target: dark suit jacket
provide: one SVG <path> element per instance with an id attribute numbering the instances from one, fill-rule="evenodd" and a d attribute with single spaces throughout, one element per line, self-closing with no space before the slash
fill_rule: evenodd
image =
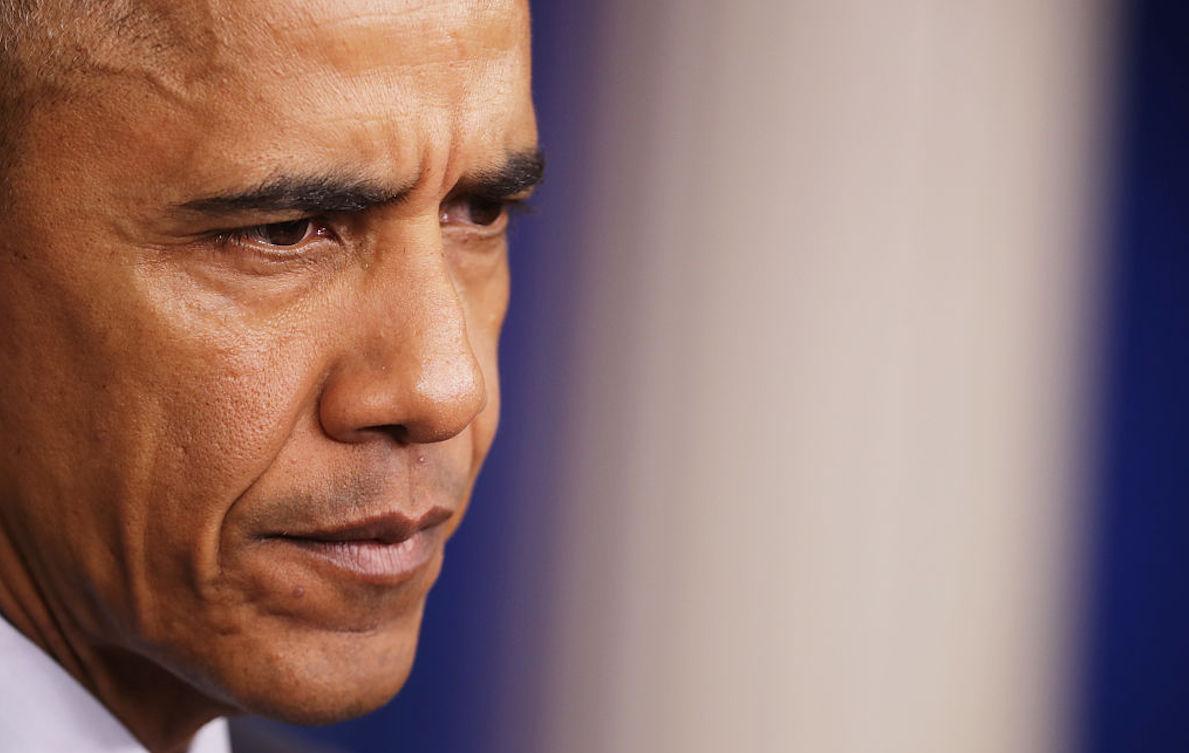
<path id="1" fill-rule="evenodd" d="M 229 720 L 232 753 L 345 753 L 341 749 L 321 743 L 310 742 L 298 736 L 291 731 L 275 723 L 255 717 L 240 717 Z"/>

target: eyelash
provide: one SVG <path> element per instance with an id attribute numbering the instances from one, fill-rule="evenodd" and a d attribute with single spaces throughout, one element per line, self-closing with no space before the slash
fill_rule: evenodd
<path id="1" fill-rule="evenodd" d="M 467 223 L 474 227 L 484 229 L 499 226 L 501 232 L 506 229 L 507 219 L 531 211 L 527 198 L 502 198 L 480 195 L 463 195 L 448 199 L 442 203 L 439 212 L 442 224 L 446 224 L 450 205 L 460 202 L 472 202 L 489 204 L 493 208 L 497 210 L 495 217 L 489 223 Z"/>

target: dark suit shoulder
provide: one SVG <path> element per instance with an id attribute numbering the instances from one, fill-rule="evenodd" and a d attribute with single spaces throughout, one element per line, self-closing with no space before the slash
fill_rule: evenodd
<path id="1" fill-rule="evenodd" d="M 317 743 L 309 741 L 281 725 L 255 717 L 240 717 L 229 720 L 232 753 L 346 753 L 340 749 L 323 743 Z"/>

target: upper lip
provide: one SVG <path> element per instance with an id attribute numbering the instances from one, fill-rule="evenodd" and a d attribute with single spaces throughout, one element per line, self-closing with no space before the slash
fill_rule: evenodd
<path id="1" fill-rule="evenodd" d="M 404 541 L 421 531 L 443 523 L 453 514 L 450 510 L 440 507 L 434 507 L 414 518 L 395 511 L 343 524 L 329 524 L 325 526 L 306 530 L 275 532 L 271 537 L 286 538 L 322 542 L 375 542 L 383 544 L 396 544 Z"/>

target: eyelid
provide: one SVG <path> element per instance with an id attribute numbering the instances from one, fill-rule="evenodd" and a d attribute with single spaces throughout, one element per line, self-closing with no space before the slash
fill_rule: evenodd
<path id="1" fill-rule="evenodd" d="M 477 191 L 464 194 L 477 197 L 484 200 L 504 203 L 505 205 L 512 206 L 522 205 L 531 200 L 536 192 L 533 188 L 513 194 L 507 194 L 496 192 L 489 192 Z"/>
<path id="2" fill-rule="evenodd" d="M 237 247 L 279 257 L 296 256 L 304 249 L 321 239 L 339 240 L 339 234 L 334 229 L 329 219 L 320 215 L 307 215 L 245 225 L 218 231 L 213 235 L 213 240 L 221 247 Z M 314 232 L 309 237 L 292 246 L 272 245 L 253 241 L 249 236 L 254 231 L 274 225 L 285 224 L 299 221 L 308 221 L 315 227 Z"/>
<path id="3" fill-rule="evenodd" d="M 497 186 L 491 186 L 480 183 L 467 184 L 461 183 L 454 186 L 453 190 L 445 197 L 444 202 L 448 202 L 463 197 L 471 197 L 494 202 L 517 203 L 530 199 L 536 192 L 538 186 L 531 186 L 522 190 L 510 193 L 506 190 L 502 190 Z"/>
<path id="4" fill-rule="evenodd" d="M 459 193 L 442 201 L 439 210 L 439 216 L 444 232 L 482 238 L 497 237 L 507 233 L 512 217 L 521 213 L 526 198 L 502 198 L 498 199 L 486 198 L 480 194 L 468 193 Z M 464 206 L 471 201 L 483 202 L 498 206 L 499 213 L 493 221 L 489 223 L 470 221 L 466 219 L 451 220 L 452 210 L 460 205 Z"/>
<path id="5" fill-rule="evenodd" d="M 441 206 L 445 206 L 461 200 L 477 200 L 500 204 L 511 211 L 518 212 L 531 206 L 531 203 L 535 192 L 531 190 L 511 195 L 480 191 L 458 190 L 448 195 L 441 201 Z"/>

